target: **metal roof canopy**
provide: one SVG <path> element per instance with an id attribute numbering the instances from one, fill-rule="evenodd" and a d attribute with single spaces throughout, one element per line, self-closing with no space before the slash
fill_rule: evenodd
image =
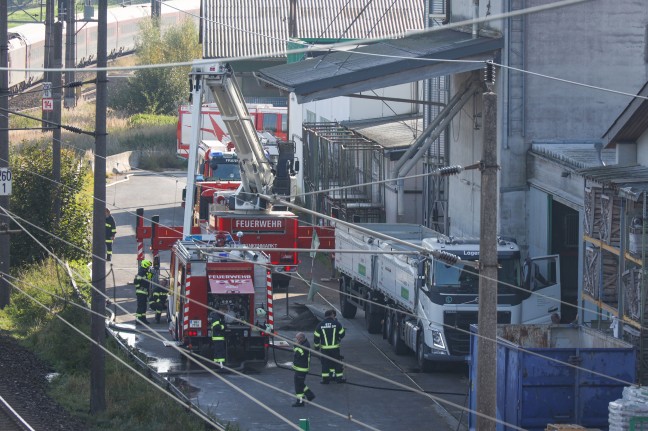
<path id="1" fill-rule="evenodd" d="M 470 33 L 450 29 L 426 33 L 419 33 L 399 39 L 386 40 L 366 45 L 350 51 L 334 51 L 328 54 L 295 63 L 261 69 L 255 76 L 272 85 L 290 92 L 294 92 L 299 103 L 330 98 L 446 75 L 480 69 L 485 61 L 494 59 L 503 45 L 502 37 L 487 37 L 481 36 L 473 39 Z"/>
<path id="2" fill-rule="evenodd" d="M 614 166 L 604 166 L 577 170 L 576 172 L 581 175 L 587 180 L 595 182 L 612 189 L 618 191 L 620 195 L 635 201 L 643 194 L 648 193 L 648 167 L 640 165 L 628 166 L 612 165 Z"/>

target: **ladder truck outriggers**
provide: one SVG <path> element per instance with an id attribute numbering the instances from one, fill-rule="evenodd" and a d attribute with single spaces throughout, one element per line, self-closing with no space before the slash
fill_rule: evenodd
<path id="1" fill-rule="evenodd" d="M 343 318 L 354 318 L 359 307 L 363 311 L 367 330 L 371 333 L 382 333 L 398 355 L 413 351 L 422 370 L 430 370 L 439 362 L 469 361 L 470 325 L 477 323 L 479 306 L 479 276 L 477 263 L 480 251 L 479 239 L 449 237 L 423 226 L 399 223 L 370 223 L 338 224 L 335 229 L 335 268 L 339 272 L 340 306 Z M 519 246 L 510 239 L 499 238 L 497 245 L 498 267 L 498 289 L 497 322 L 501 324 L 534 324 L 551 323 L 560 316 L 560 271 L 558 255 L 538 257 L 522 261 Z"/>

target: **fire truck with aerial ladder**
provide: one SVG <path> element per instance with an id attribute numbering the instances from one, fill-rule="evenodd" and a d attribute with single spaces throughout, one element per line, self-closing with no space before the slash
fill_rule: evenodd
<path id="1" fill-rule="evenodd" d="M 204 232 L 242 232 L 241 244 L 266 250 L 271 260 L 271 275 L 273 288 L 287 289 L 299 263 L 297 248 L 309 248 L 314 228 L 319 235 L 321 248 L 330 248 L 334 240 L 333 230 L 320 227 L 300 226 L 297 215 L 285 208 L 275 206 L 271 207 L 256 195 L 271 191 L 278 196 L 288 196 L 294 193 L 294 174 L 298 169 L 298 163 L 295 159 L 295 142 L 277 140 L 267 133 L 257 131 L 254 124 L 254 117 L 249 113 L 230 65 L 218 63 L 220 82 L 210 84 L 211 93 L 219 108 L 220 117 L 229 134 L 229 147 L 237 155 L 241 174 L 240 188 L 234 193 L 230 190 L 215 190 L 211 193 L 204 193 L 204 188 L 193 188 L 195 199 L 187 191 L 186 202 L 195 202 L 193 218 L 189 209 L 185 208 L 185 223 L 190 220 Z M 189 166 L 203 162 L 190 160 L 197 153 L 189 152 Z M 211 157 L 222 153 L 211 149 Z M 199 130 L 198 125 L 192 125 L 192 130 Z M 194 139 L 200 141 L 200 136 L 194 135 Z M 218 175 L 219 166 L 214 175 Z M 195 122 L 201 121 L 194 117 Z"/>
<path id="2" fill-rule="evenodd" d="M 238 171 L 238 160 L 226 124 L 216 103 L 202 103 L 200 110 L 199 132 L 199 174 L 195 182 L 196 190 L 195 194 L 200 210 L 200 219 L 206 222 L 209 204 L 216 203 L 215 194 L 218 198 L 218 204 L 222 207 L 224 199 L 228 198 L 240 185 L 240 175 Z M 250 120 L 258 132 L 261 143 L 268 154 L 276 159 L 278 151 L 276 144 L 277 139 L 287 140 L 287 107 L 264 103 L 251 103 L 246 105 L 250 116 Z M 186 104 L 179 107 L 176 135 L 178 157 L 188 159 L 192 136 L 192 111 L 191 106 Z"/>
<path id="3" fill-rule="evenodd" d="M 137 223 L 138 259 L 143 259 L 144 240 L 150 237 L 155 266 L 159 267 L 159 251 L 171 249 L 168 306 L 167 313 L 170 333 L 176 341 L 192 353 L 210 356 L 211 324 L 218 317 L 225 319 L 226 367 L 263 366 L 267 360 L 267 350 L 274 324 L 272 304 L 272 267 L 275 274 L 296 271 L 297 251 L 289 252 L 290 261 L 277 268 L 268 253 L 253 248 L 297 248 L 297 219 L 294 214 L 282 209 L 271 208 L 257 194 L 290 194 L 291 176 L 298 167 L 294 165 L 294 143 L 278 142 L 279 154 L 275 163 L 271 163 L 259 138 L 230 67 L 224 63 L 193 66 L 191 74 L 192 90 L 192 109 L 198 113 L 204 91 L 210 90 L 221 109 L 222 117 L 230 133 L 240 172 L 240 184 L 236 192 L 228 197 L 225 211 L 211 213 L 212 226 L 196 224 L 193 205 L 185 205 L 183 228 L 162 226 L 154 216 L 151 229 L 144 227 L 143 209 L 138 210 Z M 228 152 L 214 146 L 200 145 L 199 116 L 193 116 L 192 136 L 188 159 L 186 202 L 193 202 L 198 168 L 198 158 L 201 151 L 209 151 L 213 157 L 226 157 Z M 274 246 L 269 243 L 277 238 L 290 240 Z"/>

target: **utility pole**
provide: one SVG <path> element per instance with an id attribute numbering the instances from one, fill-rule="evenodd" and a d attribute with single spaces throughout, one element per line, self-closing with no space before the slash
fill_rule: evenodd
<path id="1" fill-rule="evenodd" d="M 161 16 L 161 0 L 151 0 L 151 18 L 155 18 L 159 19 Z"/>
<path id="2" fill-rule="evenodd" d="M 97 74 L 96 97 L 95 158 L 94 185 L 92 267 L 92 281 L 93 287 L 91 308 L 93 312 L 91 319 L 91 336 L 95 342 L 91 347 L 91 382 L 90 409 L 91 413 L 99 413 L 105 411 L 106 407 L 105 390 L 105 353 L 102 349 L 105 345 L 105 282 L 106 269 L 105 260 L 106 253 L 105 246 L 105 238 L 106 162 L 106 121 L 107 99 L 107 72 L 99 70 Z M 107 68 L 107 0 L 103 0 L 98 3 L 98 30 L 97 69 Z"/>
<path id="3" fill-rule="evenodd" d="M 48 70 L 52 68 L 54 61 L 54 0 L 46 0 L 45 17 L 45 33 L 44 56 L 44 67 L 47 69 L 44 75 L 44 81 L 43 88 L 44 92 L 43 97 L 48 99 L 52 97 L 50 89 L 53 81 L 52 73 Z M 43 103 L 42 115 L 42 119 L 50 122 L 53 121 L 51 111 L 45 107 L 45 103 Z M 48 122 L 42 122 L 42 131 L 45 132 L 50 130 L 51 126 Z"/>
<path id="4" fill-rule="evenodd" d="M 487 90 L 482 97 L 482 114 L 484 129 L 481 167 L 480 250 L 480 261 L 478 331 L 479 331 L 478 348 L 479 361 L 477 367 L 477 429 L 481 431 L 496 431 L 497 381 L 496 335 L 497 329 L 497 234 L 498 171 L 497 142 L 497 96 L 492 90 L 494 83 L 494 65 L 489 62 L 486 67 L 485 78 Z"/>
<path id="5" fill-rule="evenodd" d="M 52 199 L 53 203 L 52 212 L 55 223 L 59 220 L 60 216 L 61 198 L 61 128 L 60 126 L 62 117 L 62 72 L 56 71 L 51 73 L 53 86 L 52 93 L 54 105 L 54 109 L 52 117 L 52 122 L 56 124 L 52 132 L 52 149 L 53 161 L 52 165 L 53 193 Z M 52 67 L 58 69 L 62 68 L 63 25 L 63 12 L 60 7 L 57 21 L 53 26 L 54 50 Z"/>
<path id="6" fill-rule="evenodd" d="M 66 37 L 65 68 L 68 69 L 74 68 L 76 64 L 76 25 L 75 0 L 62 0 L 67 3 L 65 9 Z M 66 87 L 64 98 L 64 107 L 69 109 L 76 107 L 76 100 L 75 89 L 70 87 Z M 75 74 L 73 71 L 65 72 L 65 83 L 68 84 L 72 83 L 75 79 Z"/>
<path id="7" fill-rule="evenodd" d="M 0 70 L 0 170 L 9 168 L 9 118 L 8 107 L 9 107 L 8 70 Z M 3 235 L 0 241 L 0 309 L 4 309 L 10 303 L 10 286 L 4 275 L 9 273 L 10 267 L 10 235 Z M 6 1 L 0 1 L 0 67 L 8 68 L 8 9 Z M 10 211 L 10 196 L 0 194 L 0 207 L 4 208 L 6 211 Z M 0 211 L 0 224 L 4 223 L 9 227 L 10 218 Z"/>

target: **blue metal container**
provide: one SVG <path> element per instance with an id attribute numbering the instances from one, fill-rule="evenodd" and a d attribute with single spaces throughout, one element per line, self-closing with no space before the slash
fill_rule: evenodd
<path id="1" fill-rule="evenodd" d="M 497 418 L 510 426 L 498 422 L 497 430 L 512 430 L 511 425 L 531 431 L 545 431 L 547 424 L 575 424 L 603 430 L 608 430 L 608 403 L 622 397 L 622 388 L 635 382 L 636 364 L 635 348 L 630 344 L 586 327 L 567 325 L 498 325 L 497 370 Z M 470 395 L 469 404 L 472 412 L 476 409 L 477 397 L 478 327 L 472 324 L 471 329 Z M 475 430 L 477 416 L 472 413 L 468 416 L 470 430 Z"/>

